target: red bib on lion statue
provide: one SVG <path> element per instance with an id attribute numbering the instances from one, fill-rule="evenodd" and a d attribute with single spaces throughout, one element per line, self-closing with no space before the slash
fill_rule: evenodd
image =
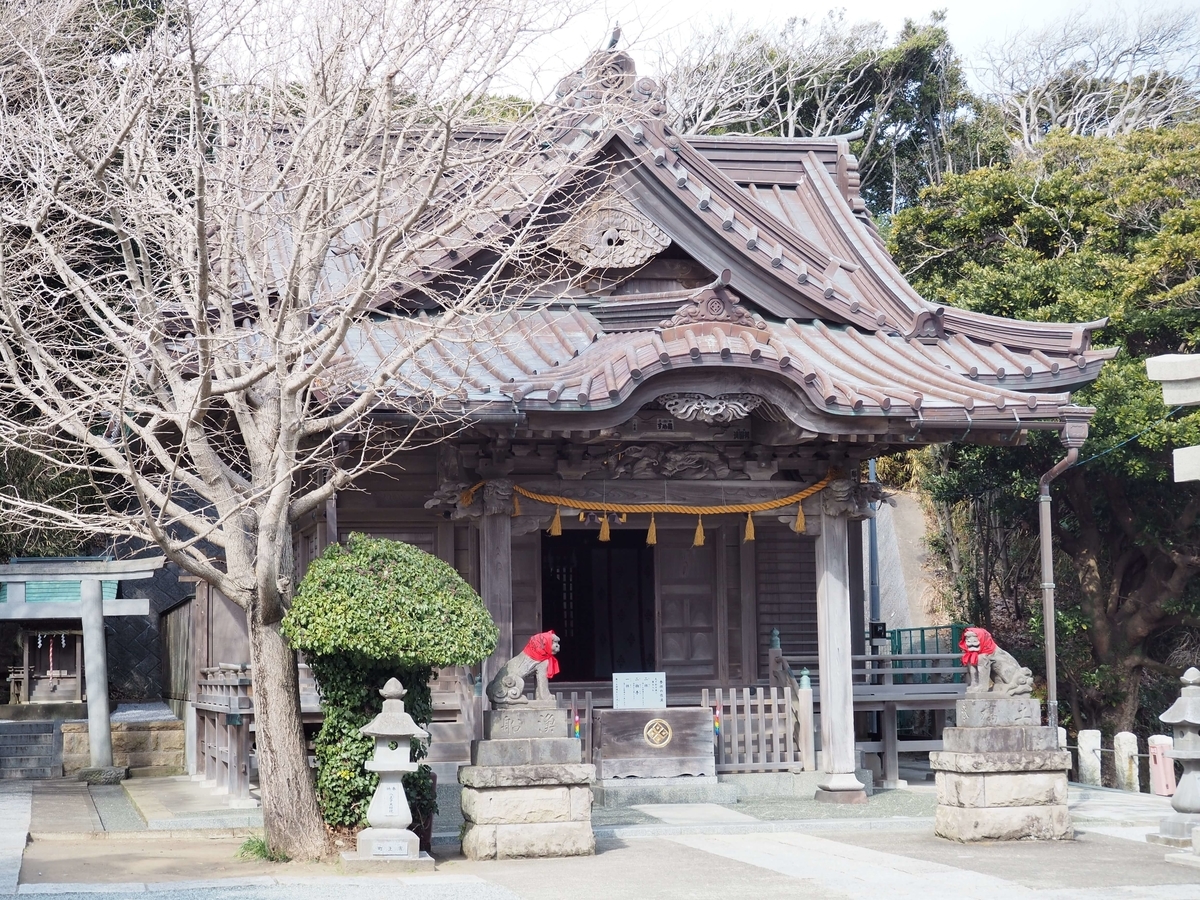
<path id="1" fill-rule="evenodd" d="M 995 653 L 996 645 L 990 633 L 985 629 L 977 627 L 964 629 L 959 645 L 960 649 L 964 651 L 961 660 L 964 665 L 971 666 L 977 665 L 980 656 Z M 979 648 L 975 650 L 968 649 L 966 642 L 967 634 L 975 633 L 979 643 Z"/>
<path id="2" fill-rule="evenodd" d="M 546 661 L 548 663 L 546 673 L 548 679 L 556 676 L 560 670 L 560 666 L 553 652 L 553 642 L 556 635 L 552 629 L 532 636 L 525 646 L 523 651 L 528 657 L 536 662 Z"/>

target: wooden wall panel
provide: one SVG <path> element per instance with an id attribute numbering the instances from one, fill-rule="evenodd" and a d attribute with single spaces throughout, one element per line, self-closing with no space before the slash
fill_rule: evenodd
<path id="1" fill-rule="evenodd" d="M 724 538 L 722 552 L 724 556 L 725 610 L 727 656 L 726 672 L 721 679 L 727 683 L 740 684 L 745 683 L 743 657 L 743 616 L 741 591 L 742 581 L 740 569 L 741 561 L 741 531 L 736 527 L 722 528 Z"/>
<path id="2" fill-rule="evenodd" d="M 541 593 L 541 532 L 512 536 L 512 609 L 513 653 L 519 652 L 532 635 L 541 631 L 542 598 Z"/>
<path id="3" fill-rule="evenodd" d="M 659 668 L 668 675 L 717 678 L 718 660 L 716 613 L 715 557 L 718 549 L 715 537 L 703 547 L 692 548 L 693 531 L 659 529 L 655 557 L 659 620 Z"/>
<path id="4" fill-rule="evenodd" d="M 761 676 L 769 670 L 767 660 L 771 629 L 779 629 L 783 652 L 787 655 L 817 656 L 816 565 L 815 538 L 797 535 L 785 525 L 759 525 L 756 521 L 757 531 L 755 546 L 756 571 L 758 671 Z"/>

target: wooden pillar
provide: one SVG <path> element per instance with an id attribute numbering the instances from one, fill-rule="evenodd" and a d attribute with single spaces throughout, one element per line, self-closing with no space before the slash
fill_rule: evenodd
<path id="1" fill-rule="evenodd" d="M 22 679 L 20 687 L 19 702 L 26 705 L 29 701 L 30 685 L 30 680 L 31 676 L 29 659 L 30 655 L 30 633 L 26 631 L 22 631 L 23 660 L 22 665 Z"/>
<path id="2" fill-rule="evenodd" d="M 866 614 L 865 605 L 863 524 L 861 520 L 851 519 L 847 526 L 851 637 L 851 649 L 853 655 L 866 655 Z"/>
<path id="3" fill-rule="evenodd" d="M 82 634 L 77 634 L 74 641 L 75 647 L 75 670 L 76 674 L 75 691 L 75 702 L 80 704 L 83 700 L 83 696 L 84 678 L 82 656 Z"/>
<path id="4" fill-rule="evenodd" d="M 513 655 L 512 608 L 511 483 L 498 480 L 489 482 L 484 489 L 484 511 L 480 531 L 480 593 L 499 630 L 499 638 L 496 650 L 483 664 L 481 677 L 485 686 L 495 674 Z"/>
<path id="5" fill-rule="evenodd" d="M 822 502 L 821 531 L 817 541 L 817 605 L 822 767 L 824 774 L 816 793 L 817 800 L 836 802 L 865 802 L 864 786 L 856 777 L 856 758 L 853 711 L 848 533 L 848 517 L 844 514 L 829 514 Z"/>
<path id="6" fill-rule="evenodd" d="M 882 736 L 884 748 L 882 772 L 883 776 L 883 788 L 888 789 L 895 789 L 906 785 L 899 779 L 898 754 L 897 711 L 896 702 L 886 702 L 882 714 Z"/>

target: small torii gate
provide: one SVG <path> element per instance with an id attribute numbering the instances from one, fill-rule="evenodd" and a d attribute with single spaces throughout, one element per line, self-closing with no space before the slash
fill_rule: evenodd
<path id="1" fill-rule="evenodd" d="M 1148 378 L 1162 383 L 1164 403 L 1170 406 L 1200 406 L 1200 354 L 1170 354 L 1146 359 Z M 1200 480 L 1200 446 L 1178 448 L 1173 451 L 1174 481 L 1179 482 Z"/>
<path id="2" fill-rule="evenodd" d="M 150 602 L 146 599 L 102 599 L 102 581 L 148 579 L 165 563 L 165 557 L 159 556 L 133 560 L 29 560 L 0 565 L 0 583 L 8 584 L 7 601 L 0 604 L 0 619 L 21 620 L 52 618 L 79 618 L 82 623 L 84 647 L 84 675 L 86 680 L 90 760 L 92 768 L 111 768 L 113 764 L 108 688 L 104 617 L 120 615 L 148 615 Z M 64 602 L 27 602 L 25 589 L 26 583 L 48 581 L 80 582 L 80 600 Z"/>

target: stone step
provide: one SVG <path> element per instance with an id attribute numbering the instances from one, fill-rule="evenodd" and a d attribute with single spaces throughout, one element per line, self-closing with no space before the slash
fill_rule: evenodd
<path id="1" fill-rule="evenodd" d="M 17 769 L 0 768 L 0 780 L 37 779 L 46 779 L 63 777 L 61 766 L 41 766 Z"/>
<path id="2" fill-rule="evenodd" d="M 0 752 L 4 752 L 4 748 L 15 746 L 53 745 L 54 732 L 35 732 L 33 733 L 0 733 Z"/>
<path id="3" fill-rule="evenodd" d="M 0 721 L 0 735 L 21 734 L 53 734 L 55 729 L 54 721 Z"/>
<path id="4" fill-rule="evenodd" d="M 436 743 L 431 745 L 425 762 L 437 762 L 454 761 L 466 764 L 470 759 L 470 741 L 461 742 Z"/>
<path id="5" fill-rule="evenodd" d="M 466 723 L 454 722 L 433 722 L 426 726 L 435 743 L 445 741 L 471 741 L 474 737 L 474 730 L 472 726 Z"/>
<path id="6" fill-rule="evenodd" d="M 39 745 L 24 746 L 20 745 L 0 748 L 0 765 L 4 765 L 4 761 L 9 759 L 32 758 L 38 758 L 53 759 L 55 754 L 53 746 Z"/>
<path id="7" fill-rule="evenodd" d="M 4 769 L 38 767 L 53 764 L 54 760 L 53 754 L 37 754 L 39 755 L 17 756 L 4 756 L 0 757 L 0 769 Z"/>

